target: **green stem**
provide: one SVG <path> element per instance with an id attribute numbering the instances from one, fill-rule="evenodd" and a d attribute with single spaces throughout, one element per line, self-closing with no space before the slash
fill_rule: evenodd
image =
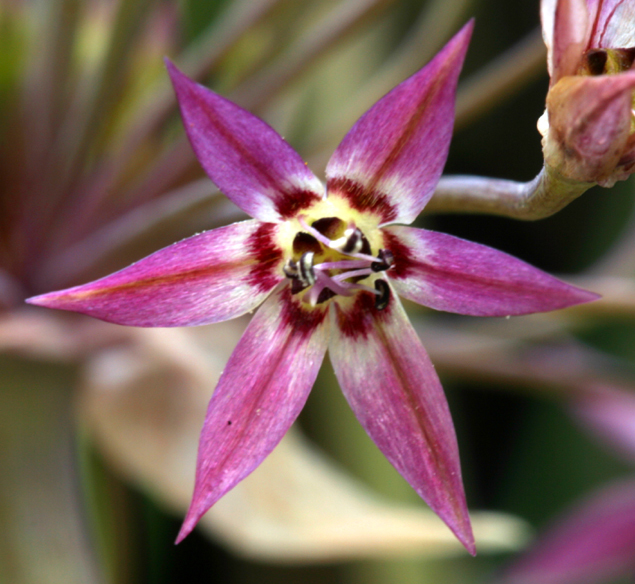
<path id="1" fill-rule="evenodd" d="M 89 584 L 101 582 L 86 528 L 77 475 L 77 462 L 74 449 L 73 394 L 69 388 L 75 382 L 75 370 L 70 367 L 30 362 L 0 357 L 2 388 L 0 392 L 0 515 L 2 527 L 0 531 L 0 581 L 15 584 Z"/>
<path id="2" fill-rule="evenodd" d="M 513 181 L 473 176 L 445 176 L 441 178 L 434 195 L 425 210 L 434 213 L 484 213 L 504 216 L 516 219 L 532 221 L 548 217 L 559 211 L 592 187 L 596 183 L 584 183 L 564 178 L 555 170 L 545 166 L 533 180 L 525 183 Z"/>

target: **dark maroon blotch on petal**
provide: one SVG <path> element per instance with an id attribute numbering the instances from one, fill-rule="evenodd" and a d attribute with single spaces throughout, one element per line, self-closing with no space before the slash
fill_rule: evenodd
<path id="1" fill-rule="evenodd" d="M 412 271 L 412 253 L 409 247 L 405 245 L 402 241 L 391 232 L 386 230 L 382 230 L 385 248 L 391 252 L 393 256 L 393 262 L 387 274 L 392 278 L 401 279 L 409 276 Z"/>
<path id="2" fill-rule="evenodd" d="M 352 307 L 344 309 L 336 303 L 336 316 L 339 328 L 344 336 L 352 339 L 365 338 L 375 328 L 377 321 L 389 320 L 393 301 L 392 293 L 388 299 L 388 304 L 379 311 L 376 306 L 376 295 L 369 292 L 359 292 L 356 297 Z"/>
<path id="3" fill-rule="evenodd" d="M 315 203 L 321 200 L 321 197 L 311 191 L 300 189 L 294 189 L 284 192 L 283 196 L 275 198 L 275 207 L 282 219 L 289 219 L 297 216 L 302 211 L 308 208 Z"/>
<path id="4" fill-rule="evenodd" d="M 397 217 L 397 210 L 390 204 L 389 199 L 386 195 L 374 189 L 368 189 L 363 185 L 351 179 L 339 177 L 328 180 L 327 189 L 329 193 L 337 193 L 342 195 L 346 198 L 353 209 L 362 212 L 369 212 L 378 215 L 381 219 L 382 224 L 395 220 Z"/>
<path id="5" fill-rule="evenodd" d="M 295 335 L 309 337 L 324 320 L 327 311 L 325 307 L 321 308 L 316 308 L 304 307 L 300 300 L 292 296 L 289 285 L 281 292 L 281 297 L 283 305 L 282 320 L 283 325 L 293 328 Z"/>
<path id="6" fill-rule="evenodd" d="M 276 246 L 274 239 L 274 235 L 278 226 L 273 223 L 262 223 L 254 233 L 249 238 L 247 242 L 249 249 L 255 260 L 255 262 L 247 278 L 249 283 L 259 288 L 260 291 L 267 291 L 272 289 L 277 283 L 279 279 L 275 272 L 277 265 L 283 257 L 282 250 Z"/>

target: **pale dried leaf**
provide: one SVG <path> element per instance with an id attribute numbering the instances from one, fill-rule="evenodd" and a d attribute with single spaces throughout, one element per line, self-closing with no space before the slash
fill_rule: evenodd
<path id="1" fill-rule="evenodd" d="M 461 545 L 439 519 L 425 507 L 397 505 L 385 501 L 341 470 L 302 437 L 297 429 L 292 429 L 276 449 L 255 472 L 219 501 L 201 521 L 202 528 L 237 554 L 253 559 L 290 563 L 325 562 L 361 558 L 420 556 L 439 556 L 465 553 Z M 227 357 L 243 328 L 234 322 L 195 329 L 135 329 L 137 343 L 131 348 L 112 348 L 95 357 L 87 367 L 80 411 L 91 434 L 111 463 L 125 477 L 150 492 L 164 505 L 178 514 L 184 514 L 191 497 L 199 432 L 203 422 L 207 402 Z M 527 526 L 518 518 L 496 513 L 474 513 L 473 521 L 480 552 L 521 548 L 527 539 Z"/>

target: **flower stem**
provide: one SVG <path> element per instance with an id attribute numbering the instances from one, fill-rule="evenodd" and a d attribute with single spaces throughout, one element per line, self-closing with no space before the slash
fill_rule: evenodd
<path id="1" fill-rule="evenodd" d="M 548 217 L 556 213 L 596 184 L 568 180 L 546 165 L 534 179 L 527 183 L 483 177 L 458 175 L 442 177 L 433 197 L 426 208 L 426 212 L 443 213 L 484 213 L 504 216 L 522 220 L 536 220 Z"/>

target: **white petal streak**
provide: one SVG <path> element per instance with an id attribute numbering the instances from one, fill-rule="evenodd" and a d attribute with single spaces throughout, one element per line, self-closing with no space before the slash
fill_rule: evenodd
<path id="1" fill-rule="evenodd" d="M 396 295 L 392 292 L 388 307 L 381 311 L 375 309 L 373 295 L 361 292 L 349 307 L 335 306 L 330 353 L 332 363 L 345 396 L 362 425 L 386 457 L 450 528 L 472 553 L 474 544 L 462 484 L 457 444 L 449 409 L 440 383 L 433 366 L 411 325 Z"/>
<path id="2" fill-rule="evenodd" d="M 179 540 L 189 533 L 203 514 L 225 493 L 254 470 L 279 442 L 300 413 L 317 375 L 326 350 L 328 336 L 326 319 L 322 310 L 304 310 L 292 296 L 286 285 L 266 301 L 251 322 L 231 357 L 210 402 L 201 434 L 197 463 L 196 482 L 192 503 L 179 536 Z"/>

